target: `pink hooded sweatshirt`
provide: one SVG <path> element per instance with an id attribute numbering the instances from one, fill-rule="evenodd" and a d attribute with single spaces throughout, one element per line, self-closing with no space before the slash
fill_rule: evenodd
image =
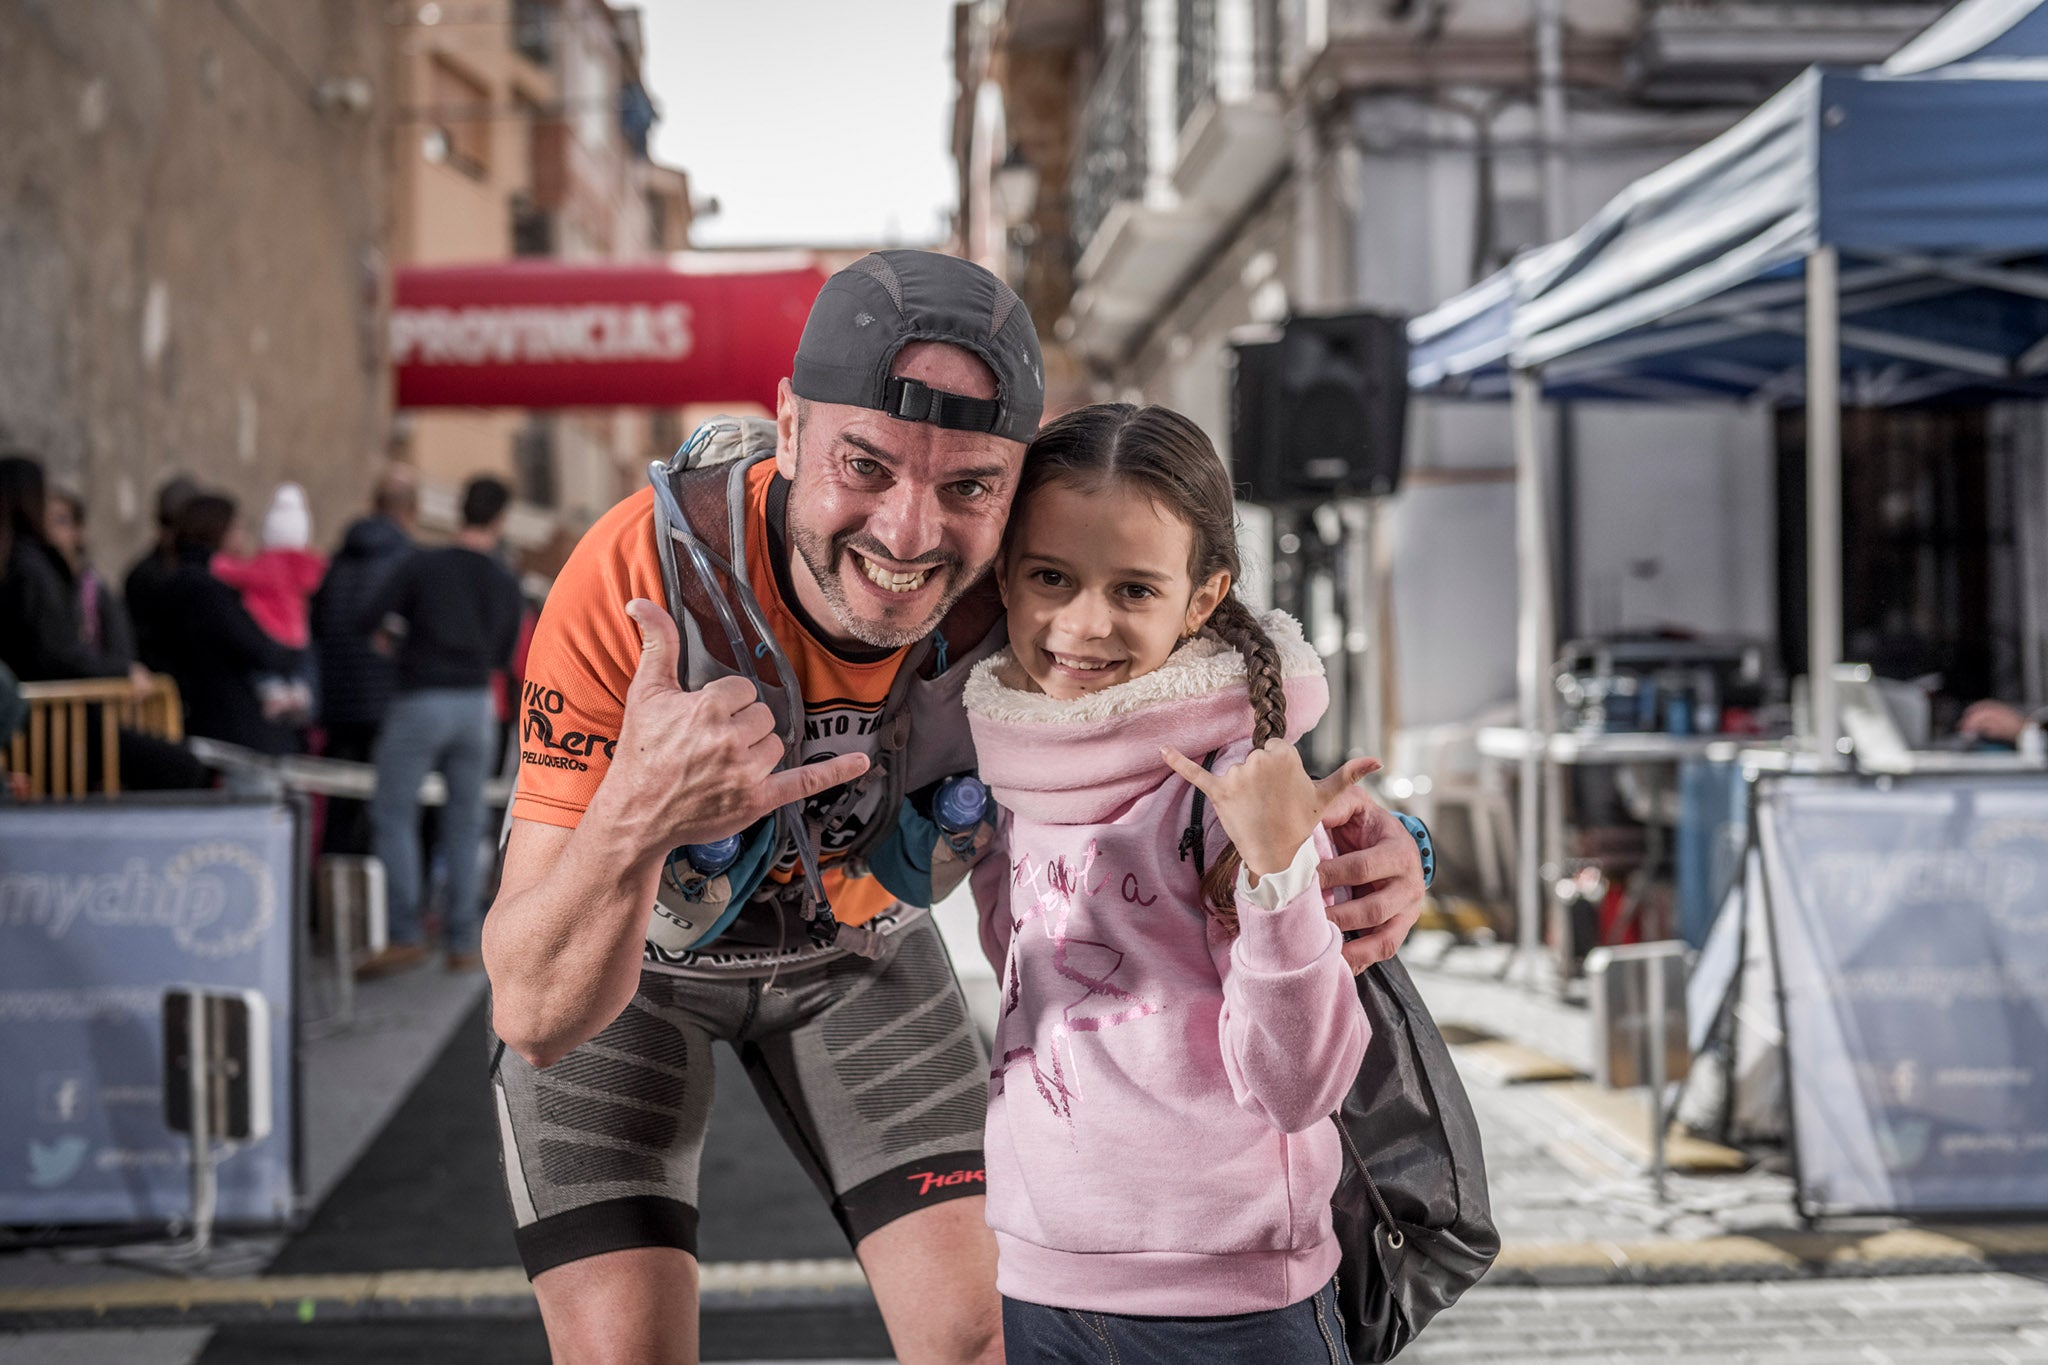
<path id="1" fill-rule="evenodd" d="M 1067 703 L 1028 690 L 1009 650 L 977 665 L 964 691 L 981 773 L 1000 805 L 997 847 L 975 870 L 983 943 L 1002 980 L 986 1130 L 987 1218 L 999 1245 L 998 1288 L 1013 1299 L 1058 1307 L 1155 1316 L 1219 1316 L 1282 1308 L 1311 1296 L 1339 1265 L 1329 1206 L 1343 1159 L 1330 1115 L 1355 1079 L 1370 1033 L 1314 871 L 1331 846 L 1319 828 L 1289 869 L 1237 894 L 1240 934 L 1226 939 L 1201 906 L 1195 863 L 1177 852 L 1191 817 L 1193 789 L 1160 761 L 1162 743 L 1226 771 L 1248 754 L 1253 725 L 1241 656 L 1205 632 L 1148 675 Z M 1275 612 L 1264 620 L 1282 655 L 1290 740 L 1308 730 L 1328 704 L 1320 662 L 1289 618 Z M 1218 856 L 1228 840 L 1206 801 L 1207 850 Z"/>

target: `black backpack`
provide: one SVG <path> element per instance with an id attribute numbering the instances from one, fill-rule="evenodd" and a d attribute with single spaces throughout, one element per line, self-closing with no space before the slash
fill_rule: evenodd
<path id="1" fill-rule="evenodd" d="M 1491 1216 L 1478 1124 L 1445 1043 L 1399 958 L 1390 958 L 1357 974 L 1357 991 L 1372 1031 L 1361 1068 L 1334 1119 L 1348 1160 L 1332 1198 L 1333 1229 L 1343 1253 L 1338 1274 L 1338 1306 L 1351 1359 L 1358 1365 L 1390 1361 L 1437 1315 L 1483 1276 L 1499 1252 L 1501 1242 Z M 1197 788 L 1182 851 L 1193 853 L 1198 880 L 1206 868 L 1203 832 L 1205 796 Z M 1217 756 L 1213 750 L 1202 761 L 1206 770 Z"/>
<path id="2" fill-rule="evenodd" d="M 1443 1038 L 1397 957 L 1367 967 L 1357 978 L 1358 993 L 1373 1031 L 1365 1059 L 1335 1119 L 1349 1160 L 1332 1199 L 1334 1231 L 1344 1253 L 1338 1275 L 1339 1308 L 1352 1358 L 1359 1365 L 1390 1360 L 1438 1314 L 1484 1275 L 1501 1248 L 1491 1216 L 1480 1137 L 1475 1117 Z"/>

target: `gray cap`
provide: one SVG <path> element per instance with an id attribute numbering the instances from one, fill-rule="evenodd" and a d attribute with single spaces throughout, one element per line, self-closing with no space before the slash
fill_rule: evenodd
<path id="1" fill-rule="evenodd" d="M 957 257 L 927 251 L 889 250 L 868 254 L 830 277 L 811 309 L 794 361 L 792 387 L 804 399 L 861 407 L 952 429 L 988 432 L 1025 443 L 1035 435 L 1043 411 L 1044 387 L 1041 353 L 1032 319 L 1014 291 L 986 269 Z M 961 347 L 980 357 L 994 373 L 998 387 L 993 401 L 937 391 L 915 380 L 890 377 L 890 369 L 900 348 L 913 341 L 936 341 Z"/>

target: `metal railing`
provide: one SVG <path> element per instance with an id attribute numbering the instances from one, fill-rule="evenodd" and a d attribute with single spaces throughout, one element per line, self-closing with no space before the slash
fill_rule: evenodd
<path id="1" fill-rule="evenodd" d="M 1176 126 L 1184 129 L 1189 119 L 1209 98 L 1229 105 L 1279 88 L 1279 20 L 1275 0 L 1178 0 L 1176 91 Z"/>
<path id="2" fill-rule="evenodd" d="M 128 678 L 53 681 L 21 684 L 21 695 L 30 708 L 25 725 L 10 742 L 8 771 L 25 776 L 24 800 L 36 802 L 77 798 L 95 791 L 113 796 L 121 791 L 118 732 L 128 729 L 178 743 L 183 737 L 181 703 L 175 682 L 166 675 L 152 675 L 149 689 L 139 694 Z M 101 781 L 94 787 L 90 758 L 98 755 Z"/>
<path id="3" fill-rule="evenodd" d="M 1082 140 L 1070 180 L 1070 224 L 1077 253 L 1084 252 L 1113 205 L 1122 200 L 1143 200 L 1149 166 L 1144 94 L 1145 44 L 1142 26 L 1134 24 L 1107 52 L 1099 76 L 1084 108 L 1081 129 Z"/>

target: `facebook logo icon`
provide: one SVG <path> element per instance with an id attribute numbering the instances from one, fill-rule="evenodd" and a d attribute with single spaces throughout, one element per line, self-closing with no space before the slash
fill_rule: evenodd
<path id="1" fill-rule="evenodd" d="M 77 1073 L 55 1073 L 45 1072 L 38 1077 L 38 1117 L 45 1122 L 68 1123 L 80 1121 L 84 1116 L 87 1088 L 85 1078 Z"/>

